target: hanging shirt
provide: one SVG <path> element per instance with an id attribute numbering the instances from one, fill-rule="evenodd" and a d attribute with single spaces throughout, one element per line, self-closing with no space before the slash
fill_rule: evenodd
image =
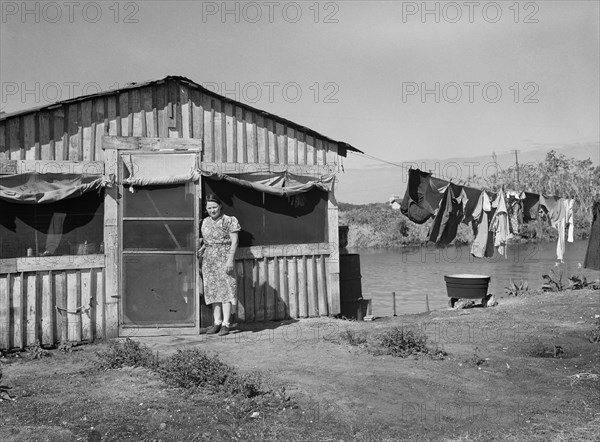
<path id="1" fill-rule="evenodd" d="M 489 230 L 494 232 L 494 246 L 498 248 L 498 253 L 507 258 L 507 249 L 506 245 L 509 234 L 509 227 L 508 214 L 503 189 L 498 193 L 495 201 L 492 203 L 492 207 L 496 207 L 496 212 L 491 221 Z"/>
<path id="2" fill-rule="evenodd" d="M 589 239 L 583 267 L 586 268 L 596 270 L 600 270 L 600 201 L 596 201 L 593 206 L 592 211 L 593 217 Z"/>
<path id="3" fill-rule="evenodd" d="M 438 244 L 449 244 L 455 239 L 459 225 L 463 218 L 463 214 L 464 206 L 467 201 L 467 197 L 460 186 L 454 187 L 456 190 L 460 189 L 460 194 L 455 196 L 452 185 L 449 185 L 444 194 L 444 198 L 432 225 L 429 240 Z"/>
<path id="4" fill-rule="evenodd" d="M 540 197 L 540 204 L 547 212 L 550 220 L 551 226 L 558 230 L 558 239 L 556 251 L 557 259 L 563 262 L 563 258 L 565 249 L 565 242 L 566 236 L 565 232 L 567 220 L 568 205 L 569 205 L 568 201 L 565 199 L 557 197 L 550 197 L 542 195 Z"/>
<path id="5" fill-rule="evenodd" d="M 478 205 L 480 197 L 483 193 L 482 190 L 464 186 L 462 190 L 466 196 L 466 202 L 463 206 L 464 217 L 462 221 L 465 225 L 471 223 L 474 219 L 474 211 Z"/>
<path id="6" fill-rule="evenodd" d="M 554 196 L 550 196 L 540 195 L 539 202 L 540 206 L 545 210 L 549 217 L 551 225 L 555 223 L 560 219 L 565 217 L 565 212 L 564 214 L 565 206 L 561 202 L 561 198 Z"/>
<path id="7" fill-rule="evenodd" d="M 472 214 L 472 226 L 474 234 L 474 240 L 471 249 L 472 255 L 480 258 L 493 256 L 493 241 L 489 241 L 488 238 L 493 236 L 489 234 L 489 223 L 491 211 L 491 202 L 487 192 L 483 191 L 478 199 L 476 206 Z"/>
<path id="8" fill-rule="evenodd" d="M 432 181 L 431 174 L 415 169 L 409 169 L 409 181 L 400 209 L 402 213 L 412 221 L 418 224 L 423 224 L 436 213 L 443 198 L 445 189 L 441 190 L 435 185 L 437 181 Z"/>

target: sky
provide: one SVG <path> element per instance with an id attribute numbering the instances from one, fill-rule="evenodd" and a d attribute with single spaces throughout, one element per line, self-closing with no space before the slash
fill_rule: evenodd
<path id="1" fill-rule="evenodd" d="M 181 2 L 177 1 L 93 2 L 2 2 L 0 53 L 1 110 L 11 112 L 142 81 L 179 74 L 229 97 L 286 118 L 354 146 L 372 156 L 396 163 L 424 158 L 468 157 L 517 149 L 521 151 L 566 144 L 599 142 L 599 77 L 599 1 L 477 2 L 375 2 L 371 1 L 303 2 Z M 350 154 L 344 161 L 344 168 L 359 169 L 374 164 L 375 160 Z"/>

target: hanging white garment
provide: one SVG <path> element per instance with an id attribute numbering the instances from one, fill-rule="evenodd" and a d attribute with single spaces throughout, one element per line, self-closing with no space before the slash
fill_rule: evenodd
<path id="1" fill-rule="evenodd" d="M 568 202 L 567 206 L 567 221 L 566 221 L 568 225 L 568 236 L 567 241 L 572 243 L 574 240 L 574 199 L 570 199 L 566 201 Z"/>
<path id="2" fill-rule="evenodd" d="M 494 245 L 498 249 L 498 253 L 507 258 L 507 247 L 506 245 L 509 234 L 509 224 L 508 213 L 505 201 L 504 191 L 502 188 L 498 193 L 497 197 L 492 204 L 492 207 L 496 207 L 497 209 L 490 223 L 490 231 L 495 232 Z"/>

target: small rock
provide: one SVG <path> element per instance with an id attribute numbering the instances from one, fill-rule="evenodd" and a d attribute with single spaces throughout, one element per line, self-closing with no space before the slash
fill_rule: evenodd
<path id="1" fill-rule="evenodd" d="M 474 306 L 475 304 L 476 303 L 472 300 L 466 299 L 459 299 L 454 305 L 454 309 L 466 309 Z"/>
<path id="2" fill-rule="evenodd" d="M 482 300 L 482 306 L 485 307 L 493 307 L 497 305 L 498 305 L 498 303 L 495 298 L 493 294 L 489 294 L 484 298 Z"/>
<path id="3" fill-rule="evenodd" d="M 167 427 L 166 423 L 162 422 L 164 423 L 160 423 L 159 428 L 161 430 L 167 429 L 165 428 Z"/>
<path id="4" fill-rule="evenodd" d="M 260 413 L 256 411 L 252 413 L 250 417 L 252 418 L 256 418 L 260 416 Z"/>

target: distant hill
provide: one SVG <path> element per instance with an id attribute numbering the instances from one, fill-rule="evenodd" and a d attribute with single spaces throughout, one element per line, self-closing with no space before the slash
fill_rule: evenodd
<path id="1" fill-rule="evenodd" d="M 479 176 L 493 174 L 496 169 L 491 151 L 490 155 L 464 158 L 427 159 L 402 162 L 404 168 L 388 165 L 369 165 L 359 169 L 348 169 L 338 175 L 338 186 L 336 190 L 336 198 L 341 202 L 359 204 L 378 202 L 387 202 L 391 195 L 402 196 L 405 192 L 409 167 L 431 170 L 434 175 L 447 179 L 451 178 L 456 182 L 464 180 L 469 176 L 475 174 Z M 590 158 L 594 165 L 600 165 L 600 143 L 575 144 L 561 147 L 546 147 L 525 151 L 520 151 L 518 155 L 519 163 L 524 164 L 531 162 L 536 163 L 543 161 L 550 150 L 554 150 L 570 158 L 582 160 Z M 505 168 L 513 166 L 515 162 L 515 157 L 513 153 L 503 153 L 497 155 L 496 159 L 498 168 Z"/>

